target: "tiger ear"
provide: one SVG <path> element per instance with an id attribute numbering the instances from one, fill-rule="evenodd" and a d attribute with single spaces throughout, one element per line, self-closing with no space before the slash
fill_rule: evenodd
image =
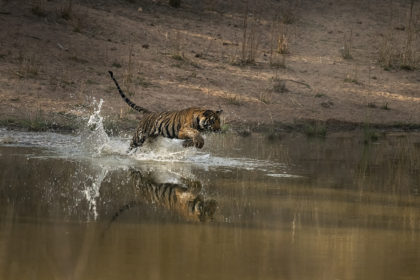
<path id="1" fill-rule="evenodd" d="M 216 114 L 219 115 L 223 112 L 223 110 L 220 110 L 216 111 Z"/>

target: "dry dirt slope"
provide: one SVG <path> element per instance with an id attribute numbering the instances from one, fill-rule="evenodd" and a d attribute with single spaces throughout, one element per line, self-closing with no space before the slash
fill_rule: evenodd
<path id="1" fill-rule="evenodd" d="M 67 1 L 2 1 L 0 8 L 0 117 L 6 124 L 19 119 L 73 124 L 75 116 L 89 115 L 93 98 L 105 100 L 104 109 L 108 119 L 123 120 L 134 120 L 138 115 L 131 112 L 119 97 L 106 71 L 111 69 L 134 101 L 152 110 L 170 110 L 193 106 L 203 106 L 224 110 L 226 124 L 261 125 L 297 124 L 302 120 L 336 120 L 355 123 L 396 124 L 420 124 L 420 3 L 415 3 L 412 9 L 410 0 L 390 1 L 269 1 L 183 1 L 181 9 L 173 9 L 164 1 Z M 247 27 L 244 35 L 245 14 Z"/>

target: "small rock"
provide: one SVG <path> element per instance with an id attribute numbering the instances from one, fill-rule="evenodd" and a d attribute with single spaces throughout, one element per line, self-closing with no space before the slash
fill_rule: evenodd
<path id="1" fill-rule="evenodd" d="M 149 44 L 144 44 L 143 43 L 142 48 L 147 49 L 149 48 Z"/>
<path id="2" fill-rule="evenodd" d="M 144 12 L 143 11 L 142 7 L 140 7 L 136 10 L 140 13 Z"/>

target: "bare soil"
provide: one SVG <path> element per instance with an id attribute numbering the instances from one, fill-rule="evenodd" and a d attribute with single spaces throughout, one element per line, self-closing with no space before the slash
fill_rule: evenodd
<path id="1" fill-rule="evenodd" d="M 36 1 L 2 1 L 0 7 L 0 120 L 5 124 L 18 123 L 14 120 L 44 121 L 51 125 L 72 127 L 81 118 L 92 113 L 92 99 L 104 99 L 104 116 L 118 125 L 135 122 L 142 114 L 132 112 L 120 97 L 106 71 L 112 70 L 125 91 L 135 103 L 155 111 L 179 109 L 192 106 L 223 109 L 225 123 L 232 127 L 291 126 L 307 121 L 340 124 L 420 127 L 420 5 L 417 1 L 411 9 L 411 0 L 375 1 L 270 1 L 203 1 L 183 0 L 180 8 L 171 8 L 167 1 L 75 1 L 40 0 Z"/>

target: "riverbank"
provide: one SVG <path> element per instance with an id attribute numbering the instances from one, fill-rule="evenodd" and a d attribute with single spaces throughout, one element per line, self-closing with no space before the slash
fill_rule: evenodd
<path id="1" fill-rule="evenodd" d="M 254 131 L 311 131 L 323 135 L 329 131 L 354 129 L 367 127 L 390 130 L 415 130 L 420 128 L 420 5 L 410 7 L 410 1 L 395 1 L 391 3 L 380 1 L 326 1 L 290 3 L 269 0 L 258 6 L 250 3 L 248 7 L 239 1 L 220 2 L 204 1 L 199 4 L 192 1 L 184 1 L 180 9 L 173 9 L 164 1 L 104 1 L 100 4 L 85 3 L 85 1 L 7 1 L 0 5 L 0 24 L 11 27 L 0 29 L 0 126 L 40 131 L 47 130 L 73 131 L 77 129 L 92 112 L 95 100 L 104 99 L 102 114 L 108 131 L 117 133 L 132 130 L 141 115 L 134 112 L 122 101 L 107 73 L 111 69 L 123 88 L 134 102 L 153 111 L 176 110 L 190 106 L 197 106 L 223 110 L 225 127 L 244 135 Z"/>

